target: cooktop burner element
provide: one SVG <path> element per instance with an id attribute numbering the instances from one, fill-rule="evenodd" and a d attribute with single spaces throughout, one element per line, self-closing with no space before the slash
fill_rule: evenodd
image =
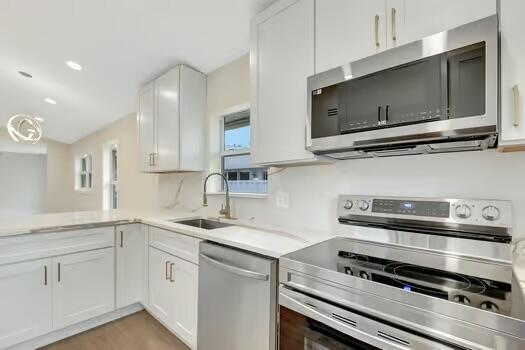
<path id="1" fill-rule="evenodd" d="M 511 284 L 486 279 L 443 270 L 370 256 L 340 250 L 338 253 L 337 270 L 343 273 L 393 287 L 399 288 L 410 293 L 417 293 L 439 298 L 466 305 L 502 314 L 509 314 L 511 302 Z"/>

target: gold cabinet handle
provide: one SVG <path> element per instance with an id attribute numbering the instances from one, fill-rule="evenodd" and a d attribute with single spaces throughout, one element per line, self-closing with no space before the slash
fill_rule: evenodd
<path id="1" fill-rule="evenodd" d="M 521 112 L 520 99 L 520 95 L 518 85 L 514 85 L 512 89 L 513 90 L 514 104 L 514 120 L 513 124 L 516 128 L 520 126 Z"/>
<path id="2" fill-rule="evenodd" d="M 395 8 L 392 8 L 391 11 L 391 25 L 392 39 L 395 43 L 397 39 L 397 12 Z"/>
<path id="3" fill-rule="evenodd" d="M 171 278 L 168 274 L 168 266 L 170 263 L 170 261 L 166 261 L 165 266 L 165 278 L 166 280 L 170 280 Z"/>
<path id="4" fill-rule="evenodd" d="M 120 247 L 123 248 L 123 242 L 124 238 L 123 234 L 124 234 L 122 230 L 120 230 Z"/>
<path id="5" fill-rule="evenodd" d="M 170 282 L 172 282 L 173 284 L 174 280 L 173 273 L 173 269 L 174 263 L 171 263 L 170 266 Z"/>
<path id="6" fill-rule="evenodd" d="M 45 265 L 44 268 L 44 286 L 47 286 L 48 282 L 48 274 L 47 265 Z"/>
<path id="7" fill-rule="evenodd" d="M 380 46 L 379 35 L 379 23 L 380 19 L 379 15 L 376 15 L 375 18 L 375 41 L 376 47 L 378 47 Z"/>
<path id="8" fill-rule="evenodd" d="M 61 264 L 59 261 L 58 266 L 58 282 L 61 282 Z"/>

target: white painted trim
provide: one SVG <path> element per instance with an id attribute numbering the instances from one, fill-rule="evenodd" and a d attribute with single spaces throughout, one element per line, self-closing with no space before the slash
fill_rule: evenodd
<path id="1" fill-rule="evenodd" d="M 72 336 L 124 317 L 140 311 L 144 309 L 143 304 L 138 303 L 91 319 L 59 330 L 54 331 L 22 343 L 21 343 L 5 349 L 8 350 L 31 350 L 42 347 Z"/>

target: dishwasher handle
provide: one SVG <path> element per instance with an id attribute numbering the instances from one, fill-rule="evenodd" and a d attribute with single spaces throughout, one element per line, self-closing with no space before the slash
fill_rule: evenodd
<path id="1" fill-rule="evenodd" d="M 215 266 L 221 269 L 237 275 L 254 279 L 265 281 L 269 280 L 269 275 L 241 268 L 227 264 L 223 262 L 219 261 L 204 254 L 200 253 L 199 255 L 201 259 L 202 259 L 210 264 Z"/>

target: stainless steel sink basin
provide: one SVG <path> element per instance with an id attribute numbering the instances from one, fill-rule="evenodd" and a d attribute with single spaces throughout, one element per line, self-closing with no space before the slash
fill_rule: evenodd
<path id="1" fill-rule="evenodd" d="M 213 220 L 203 219 L 188 219 L 190 220 L 185 220 L 177 221 L 173 220 L 172 222 L 174 222 L 180 224 L 191 226 L 203 229 L 210 230 L 231 226 L 234 226 L 231 224 L 225 223 Z"/>

